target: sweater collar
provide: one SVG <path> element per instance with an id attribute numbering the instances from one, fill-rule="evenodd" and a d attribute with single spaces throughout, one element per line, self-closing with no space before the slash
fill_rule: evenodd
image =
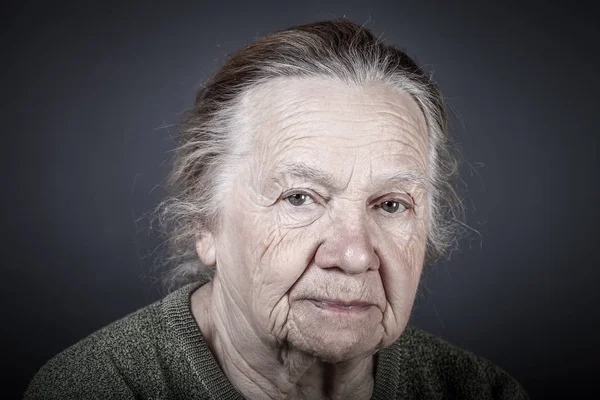
<path id="1" fill-rule="evenodd" d="M 209 394 L 211 398 L 220 399 L 243 400 L 243 398 L 230 383 L 210 351 L 192 314 L 190 296 L 195 290 L 206 282 L 201 281 L 189 284 L 168 295 L 163 301 L 162 306 L 167 323 L 190 365 L 200 383 Z"/>

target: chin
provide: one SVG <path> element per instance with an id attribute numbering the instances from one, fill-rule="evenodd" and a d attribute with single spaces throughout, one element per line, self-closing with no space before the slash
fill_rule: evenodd
<path id="1" fill-rule="evenodd" d="M 287 337 L 288 344 L 327 363 L 338 363 L 361 357 L 367 357 L 373 354 L 379 349 L 384 338 L 384 331 L 380 312 L 374 308 L 359 315 L 349 315 L 341 313 L 330 313 L 312 309 L 308 305 L 304 304 L 300 306 L 291 308 L 288 322 L 289 326 Z"/>
<path id="2" fill-rule="evenodd" d="M 299 347 L 305 347 L 300 349 L 324 362 L 336 364 L 358 358 L 364 358 L 373 355 L 379 348 L 380 340 L 373 340 L 373 337 L 366 340 L 358 337 L 349 332 L 345 333 L 337 333 L 324 334 L 320 340 L 317 340 L 313 343 L 305 342 Z"/>

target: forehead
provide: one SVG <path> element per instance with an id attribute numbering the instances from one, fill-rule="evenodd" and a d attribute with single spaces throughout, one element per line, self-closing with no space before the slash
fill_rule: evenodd
<path id="1" fill-rule="evenodd" d="M 242 101 L 242 124 L 252 138 L 252 152 L 262 165 L 299 162 L 327 166 L 359 165 L 368 162 L 369 167 L 386 165 L 390 167 L 414 170 L 425 174 L 427 170 L 427 130 L 423 115 L 415 101 L 409 95 L 383 83 L 369 83 L 361 85 L 350 85 L 342 82 L 326 79 L 279 78 L 259 86 L 248 93 Z"/>

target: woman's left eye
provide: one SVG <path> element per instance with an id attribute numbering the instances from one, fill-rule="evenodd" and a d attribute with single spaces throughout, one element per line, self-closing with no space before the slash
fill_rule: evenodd
<path id="1" fill-rule="evenodd" d="M 389 213 L 395 213 L 399 211 L 402 212 L 404 211 L 408 208 L 401 203 L 402 202 L 394 201 L 385 201 L 381 203 L 376 207 L 380 208 Z"/>
<path id="2" fill-rule="evenodd" d="M 295 206 L 300 206 L 308 204 L 310 204 L 314 202 L 310 196 L 304 193 L 295 193 L 285 198 L 289 203 Z"/>

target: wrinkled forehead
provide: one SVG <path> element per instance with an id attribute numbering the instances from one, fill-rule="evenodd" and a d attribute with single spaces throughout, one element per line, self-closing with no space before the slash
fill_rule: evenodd
<path id="1" fill-rule="evenodd" d="M 368 154 L 401 154 L 412 163 L 412 168 L 427 171 L 427 157 L 428 141 L 426 123 L 420 108 L 410 95 L 384 83 L 375 82 L 356 85 L 325 78 L 277 78 L 258 86 L 247 92 L 240 103 L 239 124 L 250 138 L 251 153 L 261 153 L 268 158 L 300 152 L 317 154 L 325 148 L 339 153 Z"/>

